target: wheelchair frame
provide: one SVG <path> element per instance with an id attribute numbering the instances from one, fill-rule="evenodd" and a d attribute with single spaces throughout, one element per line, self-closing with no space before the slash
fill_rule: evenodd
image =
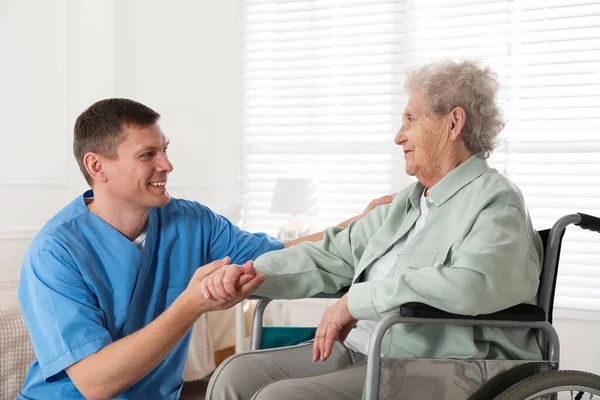
<path id="1" fill-rule="evenodd" d="M 547 362 L 550 371 L 559 371 L 560 349 L 558 334 L 552 325 L 552 312 L 562 239 L 566 229 L 571 223 L 582 228 L 600 233 L 600 218 L 580 213 L 563 216 L 557 220 L 550 230 L 538 231 L 544 244 L 544 253 L 537 305 L 522 304 L 491 314 L 475 316 L 467 316 L 448 313 L 420 303 L 411 303 L 400 306 L 397 314 L 387 316 L 379 321 L 370 339 L 365 384 L 365 394 L 367 399 L 379 399 L 381 363 L 381 344 L 385 334 L 393 325 L 401 323 L 417 323 L 462 325 L 513 328 L 529 328 L 536 329 L 538 333 L 538 342 L 542 350 L 543 360 L 533 362 Z M 264 311 L 271 299 L 254 296 L 249 298 L 258 300 L 253 317 L 250 350 L 260 349 Z M 321 293 L 312 298 L 340 298 L 345 292 L 330 293 Z M 504 390 L 515 382 L 511 382 Z"/>

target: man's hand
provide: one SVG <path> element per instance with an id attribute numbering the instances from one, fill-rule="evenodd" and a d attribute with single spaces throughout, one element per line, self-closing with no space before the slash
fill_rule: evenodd
<path id="1" fill-rule="evenodd" d="M 233 297 L 237 294 L 236 290 L 238 286 L 242 286 L 249 281 L 257 274 L 252 261 L 248 261 L 244 266 L 229 264 L 229 259 L 227 256 L 222 266 L 212 273 L 204 276 L 201 282 L 201 289 L 206 299 L 225 299 Z"/>
<path id="2" fill-rule="evenodd" d="M 369 212 L 375 208 L 380 205 L 387 204 L 391 203 L 396 196 L 395 192 L 394 194 L 386 195 L 375 199 L 370 202 L 361 215 L 362 216 L 366 215 Z"/>
<path id="3" fill-rule="evenodd" d="M 375 208 L 380 205 L 391 203 L 391 201 L 395 198 L 396 194 L 391 194 L 372 200 L 362 213 L 338 224 L 337 226 L 346 229 L 351 222 L 359 220 Z M 313 234 L 299 238 L 294 240 L 288 241 L 284 243 L 284 248 L 288 248 L 296 245 L 303 242 L 317 242 L 323 239 L 323 232 L 319 232 L 314 234 Z"/>
<path id="4" fill-rule="evenodd" d="M 197 307 L 200 312 L 227 309 L 244 300 L 248 297 L 264 282 L 265 278 L 264 274 L 256 274 L 252 261 L 247 262 L 244 266 L 234 265 L 230 264 L 230 257 L 225 257 L 224 259 L 215 261 L 197 269 L 188 286 L 182 296 L 185 296 L 190 303 Z"/>
<path id="5" fill-rule="evenodd" d="M 362 218 L 378 206 L 385 204 L 391 203 L 397 194 L 389 194 L 391 195 L 386 195 L 375 199 L 371 201 L 362 213 L 343 222 L 337 225 L 345 229 L 351 222 L 359 220 Z"/>
<path id="6" fill-rule="evenodd" d="M 330 356 L 335 339 L 337 338 L 343 341 L 358 321 L 353 318 L 348 309 L 347 298 L 347 294 L 326 310 L 320 323 L 316 330 L 315 339 L 313 343 L 313 361 L 315 362 L 319 360 L 324 361 Z"/>

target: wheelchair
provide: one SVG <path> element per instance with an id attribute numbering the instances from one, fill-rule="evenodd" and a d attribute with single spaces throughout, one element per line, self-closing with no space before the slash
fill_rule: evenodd
<path id="1" fill-rule="evenodd" d="M 600 218 L 580 213 L 567 215 L 558 219 L 551 229 L 539 231 L 544 247 L 544 258 L 538 293 L 537 305 L 522 304 L 491 314 L 472 316 L 466 316 L 447 313 L 422 303 L 411 303 L 400 306 L 397 314 L 390 315 L 379 321 L 370 339 L 364 395 L 365 399 L 452 399 L 484 400 L 583 399 L 600 399 L 600 376 L 580 371 L 559 370 L 559 338 L 552 324 L 552 313 L 562 239 L 569 224 L 600 233 Z M 536 330 L 538 342 L 542 350 L 543 360 L 483 360 L 396 358 L 385 358 L 381 353 L 382 338 L 392 325 L 404 323 L 461 325 L 512 328 L 530 328 Z M 253 296 L 249 299 L 258 300 L 253 317 L 250 350 L 261 349 L 264 311 L 271 299 Z M 439 381 L 418 392 L 403 392 L 403 382 L 408 379 L 429 375 L 429 382 Z M 340 298 L 346 291 L 335 293 L 321 293 L 312 298 Z"/>

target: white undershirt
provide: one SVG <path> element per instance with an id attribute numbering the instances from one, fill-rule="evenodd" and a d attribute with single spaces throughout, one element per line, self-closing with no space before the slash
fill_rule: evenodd
<path id="1" fill-rule="evenodd" d="M 422 194 L 420 200 L 420 215 L 411 229 L 390 248 L 390 250 L 373 263 L 371 267 L 367 269 L 366 281 L 383 280 L 387 277 L 395 263 L 398 256 L 414 236 L 422 229 L 425 224 L 428 209 L 426 203 L 426 197 Z M 364 354 L 368 356 L 368 347 L 371 335 L 378 321 L 364 320 L 360 320 L 355 328 L 350 332 L 345 341 L 345 343 Z"/>
<path id="2" fill-rule="evenodd" d="M 132 242 L 138 249 L 142 254 L 145 246 L 146 236 L 146 230 L 145 230 Z"/>

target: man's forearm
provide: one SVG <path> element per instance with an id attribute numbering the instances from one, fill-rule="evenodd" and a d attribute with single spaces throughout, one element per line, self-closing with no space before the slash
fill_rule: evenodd
<path id="1" fill-rule="evenodd" d="M 288 248 L 303 242 L 317 242 L 323 240 L 324 235 L 323 231 L 317 233 L 309 235 L 296 239 L 289 241 L 284 243 L 284 248 Z M 337 225 L 339 227 L 344 229 L 347 228 L 350 223 L 360 218 L 362 216 L 356 216 L 345 221 Z"/>
<path id="2" fill-rule="evenodd" d="M 284 244 L 284 248 L 288 248 L 296 245 L 303 242 L 317 242 L 323 239 L 323 233 L 322 231 L 317 233 L 305 236 L 300 238 L 285 242 Z"/>
<path id="3" fill-rule="evenodd" d="M 359 215 L 353 217 L 338 224 L 337 226 L 343 229 L 347 228 L 352 222 L 359 220 L 375 208 L 381 205 L 391 203 L 395 197 L 395 194 L 380 197 L 371 201 L 365 210 Z M 317 242 L 323 240 L 324 235 L 322 231 L 314 234 L 303 237 L 284 243 L 284 248 L 290 247 L 306 241 L 313 242 Z"/>
<path id="4" fill-rule="evenodd" d="M 109 398 L 115 397 L 136 383 L 156 367 L 181 339 L 201 314 L 197 312 L 186 304 L 186 299 L 180 296 L 166 311 L 144 328 L 105 347 L 96 353 L 89 356 L 68 368 L 67 373 L 75 385 L 86 398 L 94 399 Z"/>

